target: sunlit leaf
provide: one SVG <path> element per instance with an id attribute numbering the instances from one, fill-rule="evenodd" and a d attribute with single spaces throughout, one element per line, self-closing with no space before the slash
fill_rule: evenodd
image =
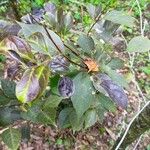
<path id="1" fill-rule="evenodd" d="M 34 72 L 36 77 L 38 80 L 40 88 L 39 92 L 38 97 L 42 95 L 45 90 L 47 85 L 48 85 L 48 81 L 50 76 L 50 71 L 46 63 L 45 65 L 41 65 L 37 67 L 36 67 Z"/>

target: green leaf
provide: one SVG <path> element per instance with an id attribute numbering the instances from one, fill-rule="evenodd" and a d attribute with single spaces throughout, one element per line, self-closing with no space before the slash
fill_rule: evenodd
<path id="1" fill-rule="evenodd" d="M 33 50 L 37 52 L 37 51 L 42 53 L 47 54 L 49 50 L 50 47 L 48 46 L 43 35 L 41 34 L 43 33 L 37 32 L 35 33 L 33 33 L 33 34 L 29 36 L 28 41 Z"/>
<path id="2" fill-rule="evenodd" d="M 77 42 L 78 44 L 82 49 L 85 53 L 91 53 L 92 51 L 93 49 L 94 51 L 94 47 L 95 47 L 93 39 L 89 36 L 85 35 L 80 35 Z"/>
<path id="3" fill-rule="evenodd" d="M 124 65 L 124 61 L 118 58 L 113 58 L 108 64 L 109 67 L 114 70 L 119 69 L 121 69 Z"/>
<path id="4" fill-rule="evenodd" d="M 47 125 L 51 124 L 54 125 L 55 125 L 56 111 L 56 109 L 54 108 L 43 108 L 45 109 L 40 109 L 40 111 L 38 115 L 37 116 L 37 122 L 40 123 Z"/>
<path id="5" fill-rule="evenodd" d="M 73 102 L 73 107 L 75 108 L 78 118 L 81 118 L 84 113 L 90 106 L 93 100 L 93 95 L 92 93 L 94 90 L 92 83 L 90 79 L 90 76 L 86 73 L 79 73 L 74 79 L 73 81 L 75 86 L 75 90 L 73 96 L 71 98 L 72 104 Z"/>
<path id="6" fill-rule="evenodd" d="M 85 128 L 91 127 L 91 126 L 95 124 L 97 120 L 97 116 L 96 109 L 91 109 L 93 110 L 88 110 L 85 114 Z"/>
<path id="7" fill-rule="evenodd" d="M 49 107 L 54 108 L 58 107 L 58 106 L 62 99 L 62 97 L 55 95 L 50 95 L 46 100 L 46 101 L 43 107 L 45 108 Z"/>
<path id="8" fill-rule="evenodd" d="M 129 27 L 133 27 L 135 22 L 135 18 L 131 17 L 133 16 L 127 15 L 127 13 L 122 11 L 113 10 L 111 11 L 110 12 L 106 14 L 105 19 L 113 22 L 119 24 L 124 25 Z"/>
<path id="9" fill-rule="evenodd" d="M 26 120 L 33 121 L 31 122 L 37 123 L 41 123 L 46 125 L 50 124 L 55 125 L 56 111 L 56 109 L 48 106 L 47 107 L 43 107 L 43 102 L 40 100 L 36 100 L 38 101 L 34 101 L 32 104 L 32 106 L 27 109 L 27 112 L 23 112 L 22 115 L 22 117 Z"/>
<path id="10" fill-rule="evenodd" d="M 4 93 L 7 97 L 12 98 L 16 98 L 15 92 L 16 84 L 14 81 L 11 81 L 6 79 L 2 79 L 1 82 L 1 86 Z"/>
<path id="11" fill-rule="evenodd" d="M 103 94 L 99 93 L 98 95 L 97 93 L 95 98 L 99 103 L 98 108 L 100 109 L 102 108 L 100 107 L 105 108 L 105 110 L 115 112 L 116 110 L 116 106 L 114 102 L 108 97 Z"/>
<path id="12" fill-rule="evenodd" d="M 23 102 L 21 103 L 26 103 L 31 101 L 37 98 L 38 95 L 40 90 L 39 79 L 38 81 L 37 75 L 36 77 L 34 70 L 35 72 L 34 68 L 32 69 L 30 69 L 26 70 L 23 76 L 19 82 L 17 83 L 16 88 L 16 95 L 19 101 Z"/>
<path id="13" fill-rule="evenodd" d="M 105 66 L 103 65 L 102 67 L 105 73 L 106 72 L 108 74 L 115 83 L 123 87 L 128 88 L 128 84 L 123 75 L 122 75 L 118 73 L 114 70 L 112 70 L 109 66 Z"/>
<path id="14" fill-rule="evenodd" d="M 21 119 L 20 111 L 19 111 L 14 107 L 8 108 L 10 107 L 4 107 L 6 108 L 1 108 L 0 111 L 0 126 L 6 126 L 11 124 L 15 121 Z"/>
<path id="15" fill-rule="evenodd" d="M 11 128 L 10 128 L 6 130 L 1 134 L 1 135 L 3 142 L 12 150 L 17 150 L 20 144 L 21 140 L 21 132 L 20 134 L 19 130 Z"/>
<path id="16" fill-rule="evenodd" d="M 136 36 L 138 37 L 135 37 L 132 39 L 131 40 L 128 44 L 127 47 L 128 52 L 140 52 L 138 53 L 142 52 L 146 52 L 150 50 L 150 40 L 148 38 L 140 36 Z"/>
<path id="17" fill-rule="evenodd" d="M 0 90 L 0 106 L 3 105 L 1 106 L 8 104 L 12 99 L 5 96 L 2 90 Z"/>
<path id="18" fill-rule="evenodd" d="M 78 131 L 82 129 L 83 128 L 84 118 L 84 114 L 79 120 L 77 115 L 75 111 L 75 110 L 71 112 L 69 116 L 70 123 L 72 128 L 74 131 Z"/>
<path id="19" fill-rule="evenodd" d="M 73 108 L 69 107 L 65 108 L 60 112 L 58 119 L 59 126 L 62 128 L 66 128 L 70 126 L 70 118 L 69 117 L 71 113 L 73 110 Z"/>
<path id="20" fill-rule="evenodd" d="M 21 115 L 23 119 L 31 121 L 35 123 L 38 122 L 37 119 L 37 117 L 40 112 L 40 110 L 42 106 L 40 105 L 42 105 L 41 102 L 42 101 L 36 100 L 38 101 L 34 101 L 32 104 L 32 106 L 27 109 L 27 112 L 22 112 Z"/>

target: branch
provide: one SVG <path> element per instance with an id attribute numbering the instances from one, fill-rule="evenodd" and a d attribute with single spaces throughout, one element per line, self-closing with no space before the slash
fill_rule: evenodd
<path id="1" fill-rule="evenodd" d="M 33 14 L 29 14 L 31 18 L 32 17 L 39 25 L 43 26 L 43 27 L 47 34 L 49 38 L 55 46 L 59 53 L 63 54 L 62 55 L 63 56 L 71 63 L 85 69 L 86 68 L 81 65 L 75 62 L 70 59 L 65 55 L 64 55 L 61 50 L 55 42 L 50 34 L 47 29 L 46 25 L 44 24 L 39 23 L 32 15 Z"/>
<path id="2" fill-rule="evenodd" d="M 133 139 L 139 135 L 143 134 L 148 128 L 149 130 L 149 126 L 148 121 L 150 124 L 149 118 L 150 108 L 149 110 L 150 106 L 150 101 L 148 101 L 144 106 L 133 118 L 128 125 L 126 130 L 123 135 L 121 139 L 121 141 L 119 137 L 119 139 L 117 141 L 119 140 L 121 142 L 119 142 L 116 147 L 114 144 L 114 147 L 112 149 L 118 150 L 119 148 L 123 148 L 123 149 L 133 142 L 136 139 Z M 128 135 L 129 139 L 125 141 L 124 140 L 126 137 L 128 133 Z M 132 135 L 131 137 L 131 135 L 133 132 L 135 136 Z M 129 130 L 130 129 L 133 131 L 128 132 Z"/>

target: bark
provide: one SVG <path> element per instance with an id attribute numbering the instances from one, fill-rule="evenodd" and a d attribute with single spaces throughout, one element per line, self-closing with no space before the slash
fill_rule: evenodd
<path id="1" fill-rule="evenodd" d="M 143 109 L 132 123 L 128 131 L 128 132 L 125 137 L 119 148 L 119 150 L 123 150 L 129 145 L 142 135 L 142 134 L 150 129 L 150 101 L 147 106 Z M 124 134 L 124 132 L 117 140 L 115 144 L 112 149 L 112 150 L 116 150 L 118 149 L 117 146 L 120 141 L 122 138 Z"/>

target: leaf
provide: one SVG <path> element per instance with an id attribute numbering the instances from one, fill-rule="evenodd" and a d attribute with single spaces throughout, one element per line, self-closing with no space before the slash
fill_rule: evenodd
<path id="1" fill-rule="evenodd" d="M 54 125 L 55 125 L 56 111 L 56 109 L 51 107 L 47 108 L 49 107 L 42 109 L 41 108 L 39 114 L 37 116 L 37 122 L 40 123 L 47 125 L 51 124 Z"/>
<path id="2" fill-rule="evenodd" d="M 73 24 L 73 18 L 71 14 L 69 13 L 67 13 L 64 18 L 64 25 L 66 29 L 70 30 Z"/>
<path id="3" fill-rule="evenodd" d="M 113 34 L 119 27 L 119 25 L 112 22 L 108 20 L 104 20 L 106 21 L 99 21 L 98 23 L 94 24 L 96 25 L 92 28 L 95 29 L 97 37 L 104 40 L 106 42 L 111 42 L 109 41 L 113 38 Z"/>
<path id="4" fill-rule="evenodd" d="M 40 97 L 44 92 L 48 84 L 50 73 L 49 69 L 47 65 L 48 64 L 43 64 L 45 65 L 41 65 L 37 67 L 36 67 L 34 72 L 36 77 L 38 80 L 40 88 L 39 90 L 38 97 Z"/>
<path id="5" fill-rule="evenodd" d="M 74 131 L 78 131 L 82 129 L 83 127 L 84 119 L 84 115 L 79 119 L 74 109 L 73 112 L 72 110 L 69 116 L 70 123 L 72 128 Z"/>
<path id="6" fill-rule="evenodd" d="M 11 101 L 11 98 L 6 97 L 3 92 L 4 91 L 0 90 L 0 106 L 3 106 L 7 104 Z"/>
<path id="7" fill-rule="evenodd" d="M 58 90 L 61 96 L 66 98 L 67 97 L 71 97 L 73 95 L 74 91 L 74 85 L 72 80 L 70 79 L 72 78 L 66 77 L 62 77 L 59 81 L 58 86 Z"/>
<path id="8" fill-rule="evenodd" d="M 108 94 L 109 96 L 116 104 L 124 109 L 127 107 L 128 101 L 127 95 L 125 93 L 122 87 L 121 87 L 113 82 L 109 76 L 105 74 L 98 74 L 96 75 L 97 79 L 97 83 L 98 81 L 99 83 L 104 89 Z M 103 98 L 105 98 L 106 99 L 104 95 Z"/>
<path id="9" fill-rule="evenodd" d="M 47 44 L 45 40 L 43 35 L 41 34 L 43 33 L 37 32 L 35 33 L 33 33 L 33 34 L 29 36 L 28 41 L 33 50 L 37 52 L 37 51 L 42 53 L 47 54 L 48 51 L 49 53 L 49 48 L 50 48 Z"/>
<path id="10" fill-rule="evenodd" d="M 129 27 L 133 27 L 135 23 L 135 18 L 134 18 L 131 16 L 127 15 L 127 13 L 122 11 L 113 10 L 106 14 L 106 16 L 104 18 L 107 20 L 111 21 L 118 24 L 124 25 Z"/>
<path id="11" fill-rule="evenodd" d="M 7 97 L 15 99 L 13 98 L 16 98 L 15 92 L 16 84 L 14 81 L 11 81 L 6 79 L 2 79 L 1 82 L 1 84 L 2 90 Z"/>
<path id="12" fill-rule="evenodd" d="M 101 7 L 99 6 L 95 6 L 90 3 L 91 4 L 86 5 L 88 6 L 86 7 L 88 12 L 93 19 L 97 19 L 96 18 L 101 12 Z"/>
<path id="13" fill-rule="evenodd" d="M 32 104 L 32 106 L 27 109 L 27 112 L 22 112 L 21 114 L 22 118 L 26 120 L 31 121 L 34 123 L 37 123 L 38 122 L 37 117 L 39 115 L 41 107 L 42 107 L 41 101 L 37 100 L 38 101 L 34 101 Z"/>
<path id="14" fill-rule="evenodd" d="M 95 98 L 99 103 L 98 107 L 99 111 L 100 109 L 104 110 L 105 108 L 105 111 L 115 112 L 116 110 L 116 106 L 112 100 L 108 97 L 101 93 L 98 93 L 98 95 L 97 93 Z"/>
<path id="15" fill-rule="evenodd" d="M 17 150 L 20 144 L 21 140 L 21 132 L 20 134 L 19 130 L 11 128 L 10 128 L 6 130 L 1 134 L 1 135 L 3 142 L 12 150 Z"/>
<path id="16" fill-rule="evenodd" d="M 17 35 L 20 29 L 20 27 L 16 24 L 13 22 L 6 21 L 4 20 L 0 20 L 0 41 L 4 39 L 6 37 L 12 35 Z"/>
<path id="17" fill-rule="evenodd" d="M 135 37 L 132 39 L 131 40 L 128 44 L 127 47 L 128 52 L 140 52 L 138 53 L 142 52 L 146 52 L 150 50 L 150 40 L 146 37 L 139 36 Z"/>
<path id="18" fill-rule="evenodd" d="M 75 91 L 72 97 L 71 98 L 72 104 L 73 102 L 73 107 L 75 108 L 78 118 L 81 118 L 84 113 L 90 106 L 93 100 L 93 95 L 92 93 L 94 90 L 92 83 L 90 79 L 90 76 L 86 73 L 79 73 L 73 80 L 75 87 Z"/>
<path id="19" fill-rule="evenodd" d="M 57 55 L 53 57 L 49 65 L 50 68 L 53 73 L 56 73 L 65 72 L 69 70 L 69 65 L 71 64 L 67 61 L 69 60 L 66 60 L 66 58 L 60 55 Z"/>
<path id="20" fill-rule="evenodd" d="M 70 122 L 69 117 L 71 113 L 73 110 L 73 108 L 69 107 L 67 107 L 63 109 L 60 113 L 58 119 L 59 126 L 62 128 L 68 128 L 70 126 Z"/>
<path id="21" fill-rule="evenodd" d="M 10 36 L 6 38 L 1 42 L 4 42 L 0 44 L 5 45 L 5 49 L 6 51 L 11 50 L 16 51 L 20 57 L 25 59 L 30 60 L 34 58 L 33 54 L 32 54 L 30 45 L 24 40 L 16 36 Z"/>
<path id="22" fill-rule="evenodd" d="M 96 123 L 97 119 L 97 114 L 95 109 L 91 109 L 93 110 L 88 110 L 85 114 L 85 128 L 86 128 L 90 127 Z"/>
<path id="23" fill-rule="evenodd" d="M 55 27 L 57 22 L 56 21 L 56 16 L 50 12 L 46 12 L 44 16 L 45 21 L 51 25 L 53 27 Z"/>
<path id="24" fill-rule="evenodd" d="M 23 102 L 21 103 L 26 103 L 31 101 L 35 99 L 36 99 L 36 98 L 38 95 L 40 91 L 40 87 L 38 78 L 36 76 L 34 71 L 36 70 L 32 69 L 29 69 L 27 70 L 26 70 L 23 76 L 19 82 L 17 83 L 16 88 L 16 95 L 19 101 Z"/>
<path id="25" fill-rule="evenodd" d="M 57 108 L 62 99 L 62 97 L 55 95 L 50 95 L 46 100 L 45 104 L 44 104 L 43 108 L 51 108 L 49 107 L 53 108 Z"/>
<path id="26" fill-rule="evenodd" d="M 113 58 L 107 65 L 112 69 L 114 70 L 119 69 L 121 69 L 124 65 L 124 61 L 118 58 Z"/>
<path id="27" fill-rule="evenodd" d="M 43 100 L 42 102 L 39 98 L 39 100 L 33 102 L 31 108 L 30 106 L 27 110 L 27 112 L 24 112 L 22 113 L 22 117 L 26 120 L 32 121 L 34 123 L 41 123 L 46 125 L 50 125 L 49 124 L 55 125 L 56 111 L 56 109 L 50 106 L 44 106 L 43 104 Z"/>
<path id="28" fill-rule="evenodd" d="M 80 35 L 77 42 L 78 44 L 82 49 L 85 53 L 91 53 L 92 51 L 93 50 L 94 50 L 95 45 L 93 40 L 90 36 L 84 35 Z"/>
<path id="29" fill-rule="evenodd" d="M 128 88 L 128 84 L 123 75 L 122 75 L 118 73 L 114 70 L 113 70 L 108 66 L 104 66 L 103 64 L 102 68 L 104 69 L 104 72 L 108 74 L 112 79 L 115 83 L 123 87 Z"/>
<path id="30" fill-rule="evenodd" d="M 25 36 L 26 40 L 27 39 L 33 34 L 37 32 L 41 32 L 39 33 L 43 34 L 46 44 L 47 45 L 51 48 L 49 49 L 51 53 L 55 53 L 52 51 L 56 50 L 56 47 L 53 43 L 49 38 L 45 30 L 42 26 L 34 24 L 26 24 L 19 22 L 18 23 L 21 27 L 22 28 L 20 32 L 21 33 Z M 48 31 L 51 36 L 53 40 L 57 45 L 60 49 L 60 50 L 64 51 L 64 47 L 63 43 L 58 35 L 51 30 L 48 30 Z"/>
<path id="31" fill-rule="evenodd" d="M 14 123 L 12 122 L 14 122 L 21 119 L 20 111 L 18 110 L 14 107 L 8 108 L 10 107 L 3 107 L 5 108 L 1 108 L 0 111 L 0 126 L 6 126 L 12 124 Z"/>

